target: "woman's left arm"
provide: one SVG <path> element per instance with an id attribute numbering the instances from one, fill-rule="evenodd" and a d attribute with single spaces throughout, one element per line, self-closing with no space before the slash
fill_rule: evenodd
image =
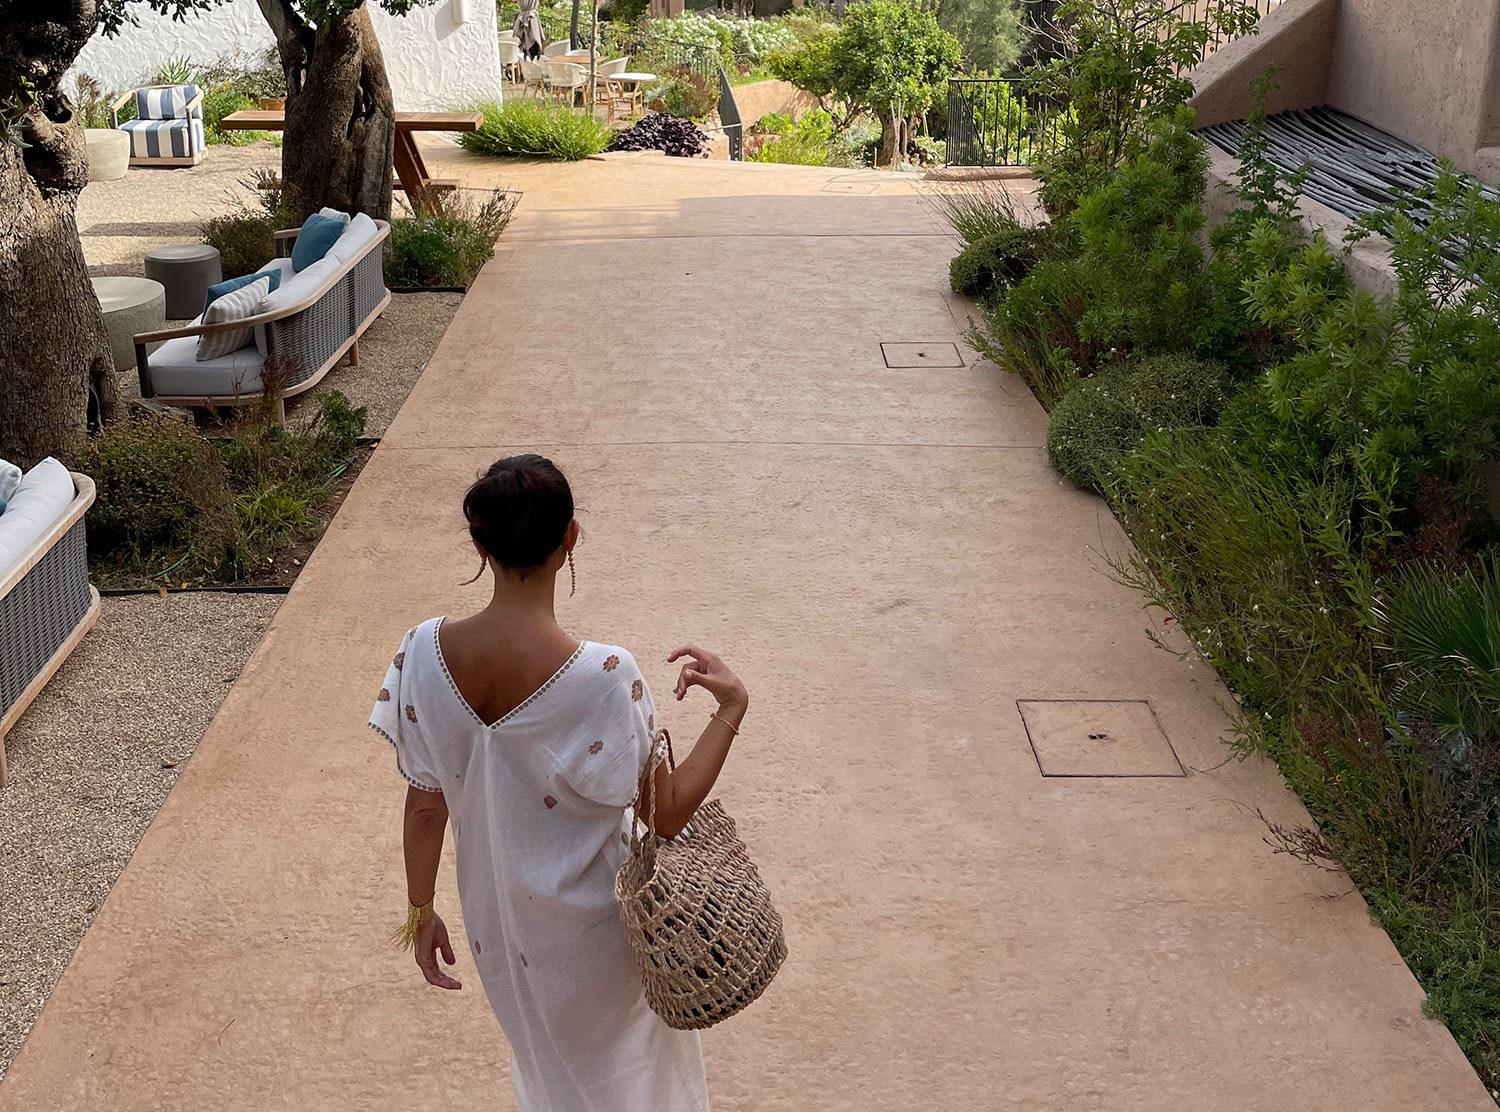
<path id="1" fill-rule="evenodd" d="M 437 874 L 449 813 L 443 793 L 408 787 L 403 824 L 403 842 L 409 901 L 413 907 L 422 907 L 434 899 Z M 456 990 L 461 988 L 461 983 L 441 970 L 436 957 L 440 952 L 446 965 L 454 965 L 455 958 L 445 924 L 435 911 L 419 928 L 414 949 L 416 961 L 426 980 L 437 987 Z"/>

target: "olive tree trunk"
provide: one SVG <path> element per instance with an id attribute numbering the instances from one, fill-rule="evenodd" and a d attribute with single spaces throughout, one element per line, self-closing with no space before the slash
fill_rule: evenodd
<path id="1" fill-rule="evenodd" d="M 89 176 L 83 130 L 59 82 L 99 22 L 93 0 L 22 0 L 0 7 L 0 109 L 8 135 L 0 137 L 0 456 L 26 468 L 49 454 L 67 459 L 78 451 L 86 436 L 90 385 L 95 390 L 102 419 L 113 419 L 119 406 L 119 393 L 99 303 L 91 286 L 76 223 L 76 204 Z"/>
<path id="2" fill-rule="evenodd" d="M 263 13 L 275 34 L 288 88 L 282 158 L 283 198 L 296 222 L 325 206 L 384 219 L 391 215 L 395 109 L 380 47 L 364 5 L 347 16 L 330 18 L 315 27 L 302 18 L 289 0 L 258 0 Z"/>

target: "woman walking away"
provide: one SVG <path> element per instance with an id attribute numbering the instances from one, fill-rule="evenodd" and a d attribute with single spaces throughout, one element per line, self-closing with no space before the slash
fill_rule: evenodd
<path id="1" fill-rule="evenodd" d="M 659 722 L 642 674 L 625 648 L 571 638 L 554 619 L 554 582 L 565 564 L 573 582 L 573 550 L 579 535 L 569 483 L 548 459 L 526 454 L 498 461 L 469 489 L 462 504 L 473 542 L 493 580 L 493 598 L 481 612 L 462 619 L 430 618 L 407 634 L 392 662 L 369 722 L 396 750 L 398 768 L 408 783 L 403 831 L 410 914 L 399 936 L 413 944 L 418 965 L 429 984 L 456 991 L 462 985 L 438 965 L 456 963 L 447 928 L 432 907 L 445 826 L 451 821 L 457 857 L 457 887 L 477 973 L 514 1053 L 513 1082 L 522 1112 L 701 1112 L 709 1107 L 698 1035 L 669 1029 L 649 1008 L 615 903 L 612 882 L 629 849 L 632 810 Z M 660 767 L 655 780 L 659 834 L 675 837 L 713 787 L 749 703 L 745 688 L 716 655 L 690 645 L 673 650 L 667 661 L 683 661 L 674 690 L 679 701 L 696 685 L 718 702 L 690 756 L 672 772 Z"/>

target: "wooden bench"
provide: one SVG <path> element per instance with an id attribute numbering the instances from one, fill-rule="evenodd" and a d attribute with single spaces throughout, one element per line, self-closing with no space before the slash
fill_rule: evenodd
<path id="1" fill-rule="evenodd" d="M 459 186 L 455 180 L 432 178 L 414 138 L 418 131 L 451 132 L 475 132 L 482 126 L 483 116 L 477 112 L 405 112 L 396 114 L 393 161 L 400 188 L 404 191 L 415 213 L 433 212 L 436 196 Z M 218 126 L 226 130 L 279 131 L 285 129 L 285 113 L 279 110 L 241 110 L 224 117 Z"/>

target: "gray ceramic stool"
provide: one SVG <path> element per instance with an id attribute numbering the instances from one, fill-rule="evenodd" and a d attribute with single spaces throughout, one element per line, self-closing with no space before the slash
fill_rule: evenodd
<path id="1" fill-rule="evenodd" d="M 160 282 L 165 289 L 167 319 L 187 320 L 198 316 L 202 311 L 208 288 L 222 281 L 221 257 L 217 248 L 203 244 L 168 245 L 145 253 L 144 270 L 146 278 Z"/>
<path id="2" fill-rule="evenodd" d="M 136 360 L 133 338 L 136 334 L 160 330 L 164 327 L 166 298 L 163 286 L 158 282 L 147 279 L 127 276 L 109 276 L 92 278 L 94 290 L 102 308 L 113 361 L 116 371 L 136 369 Z M 161 345 L 148 345 L 148 352 Z"/>

